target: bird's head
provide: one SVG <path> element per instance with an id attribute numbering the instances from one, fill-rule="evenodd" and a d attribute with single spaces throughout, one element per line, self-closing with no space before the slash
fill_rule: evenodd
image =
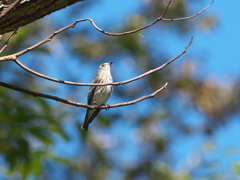
<path id="1" fill-rule="evenodd" d="M 98 69 L 98 73 L 100 73 L 106 71 L 110 71 L 111 64 L 114 62 L 112 61 L 108 63 L 104 63 L 100 65 Z"/>

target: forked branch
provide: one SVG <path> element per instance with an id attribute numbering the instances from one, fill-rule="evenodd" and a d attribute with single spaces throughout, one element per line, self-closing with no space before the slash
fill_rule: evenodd
<path id="1" fill-rule="evenodd" d="M 191 16 L 179 18 L 167 19 L 169 18 L 162 18 L 163 21 L 174 21 L 185 20 L 193 18 L 204 12 L 206 10 L 214 3 L 214 0 L 212 0 L 210 4 L 203 9 L 197 13 Z"/>

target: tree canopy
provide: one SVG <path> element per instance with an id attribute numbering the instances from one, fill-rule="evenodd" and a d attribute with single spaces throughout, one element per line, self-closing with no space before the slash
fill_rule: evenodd
<path id="1" fill-rule="evenodd" d="M 127 180 L 192 179 L 204 178 L 209 179 L 225 179 L 227 175 L 219 171 L 215 164 L 221 166 L 219 159 L 205 158 L 205 154 L 213 152 L 215 146 L 214 142 L 215 133 L 219 127 L 230 122 L 239 112 L 239 84 L 235 82 L 226 86 L 216 81 L 209 75 L 201 74 L 205 66 L 199 67 L 199 61 L 202 57 L 188 51 L 184 54 L 184 49 L 188 44 L 190 49 L 198 43 L 194 40 L 190 47 L 190 40 L 195 28 L 200 24 L 214 29 L 217 19 L 211 12 L 211 8 L 205 9 L 212 2 L 204 1 L 191 2 L 187 1 L 172 1 L 167 10 L 167 5 L 170 1 L 157 1 L 153 0 L 134 2 L 135 8 L 131 7 L 125 2 L 117 2 L 110 8 L 110 2 L 104 9 L 98 10 L 103 1 L 85 1 L 75 4 L 76 1 L 70 1 L 66 4 L 43 1 L 48 8 L 37 9 L 29 16 L 32 21 L 25 21 L 25 11 L 18 11 L 18 8 L 28 8 L 42 4 L 32 0 L 24 4 L 19 4 L 0 19 L 2 38 L 1 42 L 5 42 L 14 34 L 1 55 L 2 59 L 8 56 L 10 60 L 1 60 L 0 67 L 1 84 L 0 109 L 0 134 L 1 172 L 3 178 L 10 179 L 32 178 L 37 179 L 123 179 Z M 108 102 L 110 105 L 131 101 L 151 94 L 168 83 L 167 88 L 156 94 L 154 98 L 148 99 L 129 106 L 111 108 L 107 111 L 102 110 L 86 133 L 80 129 L 87 108 L 77 107 L 69 102 L 86 103 L 89 86 L 78 86 L 55 82 L 39 77 L 19 67 L 17 61 L 27 67 L 46 76 L 65 81 L 81 83 L 90 83 L 97 72 L 97 67 L 104 62 L 114 61 L 112 73 L 115 82 L 121 82 L 138 76 L 161 66 L 178 55 L 182 55 L 172 63 L 157 71 L 136 81 L 114 87 L 113 95 Z M 188 164 L 181 167 L 182 171 L 176 171 L 176 163 L 179 158 L 176 151 L 181 148 L 181 144 L 188 143 L 189 138 L 193 138 L 198 136 L 202 138 L 202 146 L 199 152 L 194 152 Z M 5 23 L 11 17 L 17 17 L 16 11 L 28 25 L 19 28 L 15 33 L 8 31 L 15 30 L 19 25 L 17 20 L 11 23 Z M 94 18 L 90 17 L 99 29 L 94 28 L 90 22 L 81 22 L 73 23 L 84 18 L 85 14 L 91 10 Z M 32 91 L 64 99 L 67 103 L 40 97 L 36 94 L 26 93 Z M 112 36 L 107 33 L 117 33 L 130 32 L 158 20 L 148 28 L 121 36 Z M 54 13 L 39 20 L 36 20 L 52 12 L 71 4 L 73 5 L 63 10 Z M 25 92 L 14 91 L 14 88 L 6 87 L 5 83 L 9 84 L 24 90 Z M 181 46 L 175 47 L 173 37 L 182 42 Z M 23 51 L 27 51 L 16 59 L 10 56 Z M 239 163 L 233 165 L 235 174 L 239 173 Z M 50 6 L 55 8 L 51 11 L 45 12 Z M 40 46 L 32 46 L 45 40 Z M 121 11 L 125 16 L 117 15 Z M 61 30 L 69 25 L 65 31 Z"/>

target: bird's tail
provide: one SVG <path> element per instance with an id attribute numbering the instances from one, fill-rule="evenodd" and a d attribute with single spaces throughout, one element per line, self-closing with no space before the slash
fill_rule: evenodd
<path id="1" fill-rule="evenodd" d="M 89 120 L 89 116 L 88 118 L 89 114 L 89 109 L 87 109 L 87 110 L 84 121 L 83 125 L 81 127 L 82 130 L 88 131 L 88 127 L 90 123 Z"/>
<path id="2" fill-rule="evenodd" d="M 88 131 L 88 129 L 89 123 L 86 121 L 84 121 L 83 125 L 81 127 L 82 130 Z"/>
<path id="3" fill-rule="evenodd" d="M 82 130 L 88 131 L 88 127 L 89 125 L 97 115 L 100 111 L 102 109 L 97 109 L 92 112 L 93 111 L 90 112 L 89 108 L 87 111 L 83 125 L 81 127 Z"/>

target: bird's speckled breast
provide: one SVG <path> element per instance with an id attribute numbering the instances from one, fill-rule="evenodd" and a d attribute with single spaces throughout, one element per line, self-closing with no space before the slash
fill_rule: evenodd
<path id="1" fill-rule="evenodd" d="M 95 92 L 95 96 L 93 100 L 94 101 L 99 105 L 105 104 L 111 95 L 111 94 L 113 87 L 110 85 L 106 85 L 108 86 L 104 86 L 104 88 L 98 88 L 97 92 Z"/>

